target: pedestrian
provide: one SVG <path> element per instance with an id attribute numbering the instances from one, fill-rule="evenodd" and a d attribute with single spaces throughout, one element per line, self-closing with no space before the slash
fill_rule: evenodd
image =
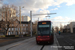
<path id="1" fill-rule="evenodd" d="M 59 36 L 61 32 L 59 30 Z"/>

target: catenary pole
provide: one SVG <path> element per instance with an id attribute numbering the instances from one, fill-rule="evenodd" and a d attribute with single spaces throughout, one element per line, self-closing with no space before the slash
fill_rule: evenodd
<path id="1" fill-rule="evenodd" d="M 21 34 L 21 6 L 19 6 L 19 11 L 20 23 L 20 36 Z"/>
<path id="2" fill-rule="evenodd" d="M 32 11 L 30 11 L 30 15 L 31 21 L 31 38 L 32 36 Z"/>

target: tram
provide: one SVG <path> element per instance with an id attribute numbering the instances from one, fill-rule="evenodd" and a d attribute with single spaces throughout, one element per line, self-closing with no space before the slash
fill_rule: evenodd
<path id="1" fill-rule="evenodd" d="M 52 22 L 50 21 L 39 21 L 37 25 L 37 29 L 36 42 L 37 44 L 42 43 L 46 43 L 44 42 L 49 43 L 51 44 L 52 43 L 53 45 L 54 41 L 54 35 L 53 31 Z"/>

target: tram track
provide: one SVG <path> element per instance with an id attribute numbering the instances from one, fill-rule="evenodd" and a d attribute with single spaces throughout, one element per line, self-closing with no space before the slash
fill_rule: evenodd
<path id="1" fill-rule="evenodd" d="M 29 41 L 29 40 L 31 40 L 32 38 L 27 40 L 28 40 L 18 44 L 13 45 L 13 46 L 9 47 L 6 50 L 9 50 L 12 48 L 19 46 L 19 45 L 22 45 L 25 44 L 25 42 L 28 42 L 29 41 L 29 43 L 33 41 Z M 27 45 L 28 43 L 26 43 Z M 34 40 L 33 40 L 34 41 Z"/>

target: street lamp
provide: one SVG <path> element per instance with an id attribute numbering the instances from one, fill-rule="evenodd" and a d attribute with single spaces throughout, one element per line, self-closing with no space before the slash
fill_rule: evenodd
<path id="1" fill-rule="evenodd" d="M 21 28 L 21 6 L 19 6 L 19 11 L 20 23 L 20 36 L 22 31 Z M 23 6 L 22 8 L 24 8 Z M 23 37 L 23 34 L 22 35 Z"/>
<path id="2" fill-rule="evenodd" d="M 21 34 L 21 6 L 19 6 L 19 12 L 20 24 L 20 36 Z"/>

